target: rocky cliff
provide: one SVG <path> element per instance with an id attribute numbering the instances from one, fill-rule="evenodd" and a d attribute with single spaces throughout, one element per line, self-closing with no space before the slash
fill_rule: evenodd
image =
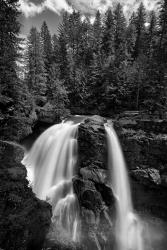
<path id="1" fill-rule="evenodd" d="M 81 217 L 83 234 L 82 241 L 85 246 L 89 249 L 100 249 L 105 246 L 106 250 L 115 243 L 112 234 L 114 223 L 114 215 L 115 209 L 114 205 L 115 201 L 109 181 L 109 174 L 106 161 L 107 157 L 106 139 L 106 135 L 104 127 L 106 120 L 98 116 L 94 116 L 81 123 L 78 130 L 79 164 L 79 174 L 73 178 L 74 189 L 78 197 L 81 209 Z M 167 146 L 167 135 L 164 127 L 165 121 L 161 122 L 157 121 L 132 120 L 128 118 L 127 120 L 119 119 L 112 121 L 120 139 L 128 169 L 131 183 L 133 201 L 135 210 L 145 218 L 158 218 L 165 220 L 167 219 L 167 162 L 166 158 Z M 153 219 L 148 224 L 154 224 L 154 228 L 159 228 Z M 162 226 L 163 223 L 161 219 L 158 223 Z"/>
<path id="2" fill-rule="evenodd" d="M 26 178 L 27 173 L 25 167 L 20 163 L 23 158 L 24 152 L 22 148 L 16 144 L 11 142 L 2 142 L 1 140 L 0 145 L 0 212 L 0 248 L 7 250 L 38 250 L 42 249 L 43 243 L 49 227 L 50 225 L 51 214 L 51 210 L 50 206 L 45 202 L 38 200 L 33 193 L 30 187 L 28 187 L 28 182 Z"/>
<path id="3" fill-rule="evenodd" d="M 167 160 L 166 156 L 167 152 L 167 122 L 160 120 L 148 120 L 132 118 L 122 118 L 115 121 L 115 128 L 119 135 L 127 164 L 131 178 L 131 182 L 133 199 L 136 210 L 154 215 L 163 219 L 167 219 Z"/>
<path id="4" fill-rule="evenodd" d="M 94 116 L 87 119 L 81 123 L 78 129 L 78 144 L 79 166 L 79 171 L 78 175 L 74 177 L 73 182 L 74 186 L 74 190 L 79 200 L 81 212 L 82 242 L 86 248 L 91 249 L 101 249 L 102 245 L 106 249 L 111 249 L 113 242 L 112 235 L 113 225 L 113 221 L 111 220 L 111 216 L 114 211 L 114 198 L 112 190 L 109 182 L 109 175 L 107 167 L 107 151 L 106 138 L 104 124 L 106 120 L 98 116 Z"/>

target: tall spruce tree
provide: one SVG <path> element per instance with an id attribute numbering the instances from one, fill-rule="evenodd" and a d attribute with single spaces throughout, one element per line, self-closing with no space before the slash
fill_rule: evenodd
<path id="1" fill-rule="evenodd" d="M 161 91 L 160 92 L 162 97 L 161 99 L 161 103 L 163 107 L 164 110 L 166 110 L 167 102 L 167 83 L 166 85 L 167 77 L 167 0 L 162 0 L 160 4 L 160 8 L 159 25 L 159 38 L 160 36 L 159 43 L 158 57 L 159 67 L 159 82 L 161 87 Z"/>
<path id="2" fill-rule="evenodd" d="M 100 53 L 102 42 L 102 20 L 101 15 L 99 9 L 96 14 L 95 19 L 93 26 L 93 49 L 96 54 Z"/>
<path id="3" fill-rule="evenodd" d="M 19 140 L 20 136 L 24 133 L 26 129 L 26 125 L 29 121 L 29 117 L 32 109 L 31 103 L 31 99 L 27 88 L 23 80 L 19 78 L 16 61 L 18 61 L 20 48 L 19 50 L 20 39 L 19 37 L 20 25 L 18 21 L 19 12 L 18 9 L 18 0 L 9 1 L 11 0 L 0 0 L 0 38 L 0 133 L 3 138 L 10 139 Z"/>
<path id="4" fill-rule="evenodd" d="M 115 30 L 114 19 L 113 14 L 111 9 L 108 9 L 106 13 L 105 13 L 103 29 L 102 40 L 102 50 L 107 57 L 109 56 L 113 56 L 112 57 L 116 54 L 114 54 L 114 34 Z"/>
<path id="5" fill-rule="evenodd" d="M 42 51 L 44 59 L 44 63 L 47 74 L 48 76 L 51 64 L 52 50 L 51 35 L 46 22 L 44 21 L 41 27 L 41 32 L 40 32 L 42 48 Z"/>
<path id="6" fill-rule="evenodd" d="M 156 48 L 158 39 L 157 34 L 158 36 L 157 21 L 156 15 L 154 11 L 152 11 L 149 16 L 149 25 L 147 35 L 147 45 L 148 49 L 147 50 L 147 54 L 150 59 L 154 56 L 154 52 Z"/>
<path id="7" fill-rule="evenodd" d="M 126 21 L 125 16 L 124 16 L 122 7 L 120 3 L 118 3 L 116 7 L 114 12 L 115 28 L 114 46 L 115 48 L 115 63 L 118 68 L 122 62 L 123 63 L 126 59 L 126 52 L 127 54 L 126 47 Z"/>
<path id="8" fill-rule="evenodd" d="M 17 55 L 18 43 L 18 36 L 20 28 L 20 24 L 18 22 L 18 17 L 19 13 L 17 9 L 18 5 L 18 1 L 9 1 L 1 0 L 0 3 L 1 8 L 0 9 L 0 24 L 1 22 L 0 29 L 0 97 L 2 107 L 3 105 L 3 101 L 5 106 L 4 108 L 6 109 L 10 108 L 11 105 L 14 104 L 16 85 L 18 84 L 18 78 L 16 72 L 16 61 L 18 54 Z"/>
<path id="9" fill-rule="evenodd" d="M 134 59 L 134 55 L 136 40 L 136 27 L 135 23 L 136 19 L 136 13 L 133 12 L 131 17 L 130 18 L 126 33 L 126 45 L 127 51 L 129 58 L 129 60 L 133 61 Z"/>
<path id="10" fill-rule="evenodd" d="M 135 26 L 136 24 L 136 39 L 134 53 L 134 58 L 137 58 L 139 55 L 144 53 L 145 40 L 146 30 L 145 26 L 146 20 L 146 11 L 144 6 L 143 3 L 141 3 L 137 11 Z"/>
<path id="11" fill-rule="evenodd" d="M 27 60 L 27 74 L 26 79 L 28 86 L 29 90 L 33 97 L 36 105 L 43 106 L 46 102 L 46 72 L 44 62 L 40 37 L 40 35 L 36 28 L 32 27 L 30 31 L 30 33 L 28 37 Z"/>
<path id="12" fill-rule="evenodd" d="M 62 23 L 59 25 L 58 32 L 58 53 L 57 55 L 60 72 L 60 79 L 63 80 L 64 80 L 65 85 L 69 90 L 69 83 L 68 78 L 69 74 L 68 59 L 67 47 L 68 43 L 69 20 L 69 16 L 67 12 L 66 11 L 63 15 Z"/>

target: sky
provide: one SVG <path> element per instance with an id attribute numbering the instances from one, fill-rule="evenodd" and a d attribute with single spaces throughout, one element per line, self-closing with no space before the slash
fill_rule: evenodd
<path id="1" fill-rule="evenodd" d="M 103 13 L 109 8 L 107 7 L 112 7 L 119 2 L 123 5 L 123 9 L 126 16 L 129 16 L 132 12 L 136 10 L 140 3 L 142 1 L 145 6 L 147 10 L 152 10 L 157 8 L 157 2 L 160 0 L 19 0 L 20 4 L 20 9 L 22 12 L 20 19 L 22 26 L 21 33 L 26 36 L 32 26 L 39 28 L 44 20 L 46 21 L 52 34 L 56 33 L 58 25 L 61 21 L 62 11 L 66 11 L 70 13 L 74 9 L 78 10 L 83 15 L 87 15 L 93 17 L 98 9 Z"/>

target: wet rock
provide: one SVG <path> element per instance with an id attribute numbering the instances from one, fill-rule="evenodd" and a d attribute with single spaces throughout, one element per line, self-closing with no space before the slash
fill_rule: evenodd
<path id="1" fill-rule="evenodd" d="M 166 126 L 166 121 L 143 121 L 136 119 L 132 119 L 134 120 L 129 122 L 126 118 L 126 122 L 122 120 L 118 120 L 114 122 L 115 128 L 118 134 L 122 146 L 129 171 L 131 177 L 131 181 L 132 193 L 135 209 L 149 213 L 163 219 L 167 219 L 166 210 L 167 212 L 167 187 L 166 183 L 167 169 L 167 160 L 166 156 L 167 148 L 167 134 L 164 134 Z"/>
<path id="2" fill-rule="evenodd" d="M 81 168 L 80 171 L 80 173 L 84 180 L 91 180 L 97 183 L 99 183 L 106 184 L 108 181 L 108 175 L 107 177 L 108 171 L 104 170 L 105 169 L 100 169 L 96 168 L 96 166 L 94 165 L 90 167 Z"/>
<path id="3" fill-rule="evenodd" d="M 161 184 L 161 179 L 160 175 L 159 170 L 153 168 L 149 168 L 147 169 L 142 169 L 132 170 L 131 173 L 133 177 L 141 183 L 144 184 L 149 184 L 153 183 L 157 185 Z"/>
<path id="4" fill-rule="evenodd" d="M 104 125 L 107 120 L 99 116 L 95 116 L 86 119 L 79 125 L 78 132 L 78 138 L 79 166 L 78 176 L 74 176 L 73 181 L 74 191 L 78 198 L 81 210 L 81 215 L 82 237 L 82 241 L 84 245 L 85 249 L 101 249 L 105 247 L 105 249 L 110 249 L 112 244 L 113 238 L 107 233 L 112 231 L 111 214 L 112 208 L 114 209 L 115 200 L 111 186 L 109 184 L 109 175 L 107 163 L 107 150 L 106 135 Z M 107 244 L 110 242 L 108 246 Z"/>
<path id="5" fill-rule="evenodd" d="M 107 157 L 107 153 L 106 138 L 104 124 L 107 121 L 103 118 L 98 116 L 94 116 L 91 118 L 89 118 L 79 125 L 78 131 L 79 159 L 80 164 L 80 168 L 89 166 L 92 164 L 96 166 L 98 168 L 107 169 L 107 165 L 106 161 Z"/>
<path id="6" fill-rule="evenodd" d="M 28 182 L 26 179 L 26 175 L 27 175 L 25 167 L 20 163 L 23 158 L 24 152 L 22 148 L 16 144 L 9 142 L 2 142 L 1 140 L 0 145 L 0 212 L 0 247 L 6 250 L 10 249 L 17 250 L 38 250 L 42 249 L 43 244 L 50 225 L 51 217 L 51 209 L 50 205 L 45 202 L 38 200 L 33 193 L 30 187 L 28 187 Z"/>

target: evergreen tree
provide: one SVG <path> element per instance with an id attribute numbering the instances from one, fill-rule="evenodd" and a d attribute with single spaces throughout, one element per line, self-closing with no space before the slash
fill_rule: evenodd
<path id="1" fill-rule="evenodd" d="M 25 133 L 27 124 L 31 121 L 29 120 L 32 109 L 31 98 L 27 88 L 23 80 L 19 79 L 18 71 L 16 62 L 18 61 L 20 54 L 20 39 L 18 38 L 20 29 L 20 25 L 18 21 L 19 14 L 18 7 L 18 0 L 9 1 L 11 0 L 0 0 L 0 21 L 1 25 L 0 26 L 0 133 L 3 138 L 8 139 L 19 140 L 20 136 Z"/>
<path id="2" fill-rule="evenodd" d="M 102 50 L 106 56 L 110 56 L 114 57 L 114 35 L 115 29 L 113 13 L 112 12 L 109 8 L 105 14 L 103 29 L 102 42 Z"/>
<path id="3" fill-rule="evenodd" d="M 41 37 L 42 51 L 44 59 L 44 63 L 47 74 L 49 73 L 51 63 L 52 49 L 51 37 L 50 32 L 47 25 L 45 21 L 44 21 L 42 25 L 40 35 Z"/>
<path id="4" fill-rule="evenodd" d="M 18 17 L 19 13 L 17 9 L 18 5 L 18 1 L 7 1 L 1 0 L 0 3 L 1 8 L 0 9 L 0 24 L 1 22 L 0 29 L 0 93 L 1 97 L 0 99 L 3 100 L 9 104 L 9 105 L 14 102 L 15 96 L 15 85 L 18 84 L 18 80 L 16 72 L 16 61 L 18 54 L 17 55 L 18 41 L 18 36 L 20 28 L 20 24 L 18 22 Z"/>
<path id="5" fill-rule="evenodd" d="M 115 63 L 118 68 L 119 66 L 119 65 L 125 61 L 126 57 L 126 21 L 121 4 L 119 2 L 119 5 L 118 3 L 114 12 L 115 28 L 114 46 L 115 48 Z"/>
<path id="6" fill-rule="evenodd" d="M 92 40 L 93 34 L 92 30 L 92 26 L 90 22 L 89 18 L 86 18 L 82 23 L 82 38 L 81 38 L 79 46 L 80 48 L 79 50 L 80 64 L 84 70 L 85 69 L 87 72 L 89 69 L 90 64 L 91 66 L 91 62 L 93 58 L 93 54 L 94 48 L 93 50 L 94 42 Z"/>
<path id="7" fill-rule="evenodd" d="M 55 33 L 52 37 L 52 60 L 51 58 L 52 62 L 53 63 L 58 63 L 58 59 L 59 47 L 58 38 L 56 34 Z"/>
<path id="8" fill-rule="evenodd" d="M 68 41 L 68 37 L 69 17 L 67 12 L 66 11 L 63 15 L 63 19 L 62 22 L 59 27 L 58 32 L 59 30 L 58 39 L 58 55 L 57 53 L 59 67 L 60 71 L 60 79 L 65 81 L 64 82 L 66 87 L 69 88 L 68 73 L 68 55 L 67 51 Z"/>
<path id="9" fill-rule="evenodd" d="M 167 100 L 167 87 L 166 83 L 167 77 L 167 0 L 162 0 L 160 6 L 159 26 L 159 45 L 158 54 L 159 72 L 159 82 L 161 86 L 161 92 L 160 90 L 161 96 L 161 104 L 164 108 L 164 110 L 166 110 Z"/>
<path id="10" fill-rule="evenodd" d="M 131 17 L 129 21 L 129 25 L 128 25 L 126 33 L 126 45 L 127 51 L 129 58 L 129 60 L 133 61 L 134 60 L 133 56 L 134 57 L 135 46 L 136 42 L 136 27 L 135 23 L 136 19 L 136 14 L 133 12 Z"/>
<path id="11" fill-rule="evenodd" d="M 146 11 L 144 6 L 143 3 L 141 3 L 137 11 L 135 26 L 136 24 L 136 39 L 134 53 L 134 58 L 137 58 L 140 54 L 144 53 L 145 37 L 146 32 L 145 28 L 146 18 Z"/>
<path id="12" fill-rule="evenodd" d="M 67 106 L 69 101 L 68 98 L 67 92 L 63 84 L 63 81 L 59 80 L 59 70 L 58 70 L 56 65 L 54 64 L 51 65 L 50 72 L 48 82 L 48 100 L 50 104 L 57 116 L 61 117 L 63 114 L 64 116 L 66 112 L 67 113 L 66 105 Z"/>
<path id="13" fill-rule="evenodd" d="M 160 8 L 159 25 L 159 30 L 160 40 L 159 44 L 160 60 L 163 61 L 165 63 L 167 63 L 167 56 L 166 58 L 167 52 L 167 2 L 166 0 L 162 0 L 162 2 Z"/>
<path id="14" fill-rule="evenodd" d="M 147 54 L 149 58 L 152 58 L 155 50 L 156 49 L 157 41 L 158 40 L 157 37 L 157 19 L 154 11 L 153 10 L 150 14 L 149 18 L 150 18 L 149 26 L 148 30 L 147 41 L 147 45 L 148 49 L 147 50 Z"/>
<path id="15" fill-rule="evenodd" d="M 100 53 L 102 42 L 102 23 L 100 11 L 98 10 L 96 14 L 95 20 L 93 26 L 93 49 L 95 53 Z"/>
<path id="16" fill-rule="evenodd" d="M 33 95 L 35 103 L 40 106 L 43 106 L 46 102 L 46 73 L 44 65 L 41 42 L 40 39 L 40 35 L 36 28 L 32 27 L 29 34 L 28 39 L 27 59 L 27 74 L 26 78 L 30 93 Z"/>

